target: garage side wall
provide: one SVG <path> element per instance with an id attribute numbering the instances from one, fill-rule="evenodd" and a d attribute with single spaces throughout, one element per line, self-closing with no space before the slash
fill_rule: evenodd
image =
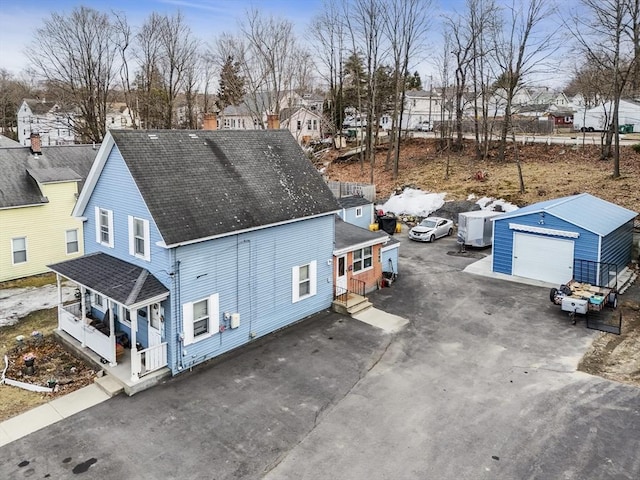
<path id="1" fill-rule="evenodd" d="M 504 218 L 495 220 L 494 225 L 493 256 L 493 272 L 512 275 L 513 259 L 513 236 L 515 231 L 509 228 L 509 224 L 514 224 L 561 231 L 579 233 L 578 238 L 558 237 L 556 238 L 567 238 L 574 241 L 574 257 L 586 260 L 598 261 L 599 236 L 582 228 L 558 218 L 546 212 L 542 224 L 540 213 L 535 212 L 527 215 Z M 545 256 L 547 252 L 539 251 L 535 255 Z M 543 234 L 529 233 L 533 235 L 548 236 Z"/>
<path id="2" fill-rule="evenodd" d="M 631 261 L 632 257 L 633 233 L 633 220 L 624 224 L 606 236 L 602 239 L 601 256 L 601 261 L 604 262 L 616 264 L 619 273 Z"/>

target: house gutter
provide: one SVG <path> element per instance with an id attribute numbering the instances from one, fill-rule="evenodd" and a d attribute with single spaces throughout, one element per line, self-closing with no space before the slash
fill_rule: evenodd
<path id="1" fill-rule="evenodd" d="M 341 210 L 338 209 L 327 212 L 306 217 L 297 218 L 260 226 L 243 229 L 210 236 L 167 245 L 158 243 L 157 245 L 167 248 L 176 248 L 181 246 L 185 246 L 207 241 L 231 236 L 264 229 L 279 226 L 326 216 L 336 214 Z"/>

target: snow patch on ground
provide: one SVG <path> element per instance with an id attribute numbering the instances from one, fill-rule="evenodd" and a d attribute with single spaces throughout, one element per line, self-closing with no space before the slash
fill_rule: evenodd
<path id="1" fill-rule="evenodd" d="M 397 215 L 410 215 L 418 217 L 426 217 L 441 208 L 445 203 L 445 199 L 446 193 L 430 193 L 417 189 L 407 188 L 402 193 L 391 196 L 388 201 L 379 207 L 386 213 L 393 213 Z M 469 201 L 474 201 L 484 210 L 495 210 L 496 207 L 500 207 L 504 212 L 510 212 L 517 209 L 518 207 L 504 200 L 487 197 L 483 197 L 479 199 L 474 195 L 470 195 L 467 199 Z"/>
<path id="2" fill-rule="evenodd" d="M 23 317 L 34 311 L 51 308 L 56 306 L 58 302 L 58 297 L 57 286 L 52 284 L 39 287 L 17 288 L 0 290 L 0 327 L 14 325 Z M 68 285 L 62 285 L 62 290 L 63 302 L 72 301 L 75 297 L 75 287 Z"/>
<path id="3" fill-rule="evenodd" d="M 400 194 L 391 196 L 388 201 L 381 206 L 382 210 L 386 213 L 392 212 L 398 215 L 402 214 L 420 217 L 427 217 L 431 213 L 439 209 L 444 203 L 445 193 L 430 193 L 415 189 L 407 188 Z"/>

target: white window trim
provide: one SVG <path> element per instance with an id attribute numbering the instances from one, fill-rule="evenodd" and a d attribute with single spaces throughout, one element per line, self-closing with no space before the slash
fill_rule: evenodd
<path id="1" fill-rule="evenodd" d="M 363 216 L 363 208 L 361 207 L 356 207 L 355 215 L 357 219 Z"/>
<path id="2" fill-rule="evenodd" d="M 374 268 L 373 258 L 374 250 L 373 245 L 368 247 L 364 247 L 353 251 L 352 258 L 352 270 L 354 275 L 359 273 L 365 272 Z M 363 252 L 363 255 L 360 260 L 363 264 L 363 268 L 358 270 L 355 269 L 355 265 L 356 261 L 355 254 L 356 251 L 360 251 Z M 364 267 L 364 262 L 365 258 L 371 258 L 371 266 L 367 267 Z M 371 249 L 371 253 L 370 257 L 364 257 L 364 249 L 369 248 Z"/>
<path id="3" fill-rule="evenodd" d="M 197 343 L 219 333 L 219 294 L 214 294 L 204 299 L 200 299 L 194 302 L 182 304 L 183 330 L 184 337 L 183 344 L 185 346 Z M 194 321 L 193 314 L 193 308 L 194 304 L 206 299 L 208 302 L 209 324 L 208 333 L 201 335 L 194 339 L 193 325 Z"/>
<path id="4" fill-rule="evenodd" d="M 95 217 L 96 243 L 104 245 L 110 248 L 114 248 L 114 234 L 113 211 L 95 206 Z M 109 242 L 103 242 L 101 236 L 101 214 L 100 216 L 101 210 L 107 211 L 108 220 L 109 238 Z"/>
<path id="5" fill-rule="evenodd" d="M 314 260 L 307 264 L 292 267 L 292 303 L 295 303 L 305 299 L 316 295 L 317 291 L 317 261 Z M 309 267 L 310 293 L 301 297 L 299 294 L 300 276 L 300 268 L 308 265 Z"/>
<path id="6" fill-rule="evenodd" d="M 129 242 L 129 254 L 138 258 L 150 261 L 150 234 L 149 221 L 138 217 L 134 217 L 129 215 L 128 218 Z M 143 222 L 144 236 L 144 255 L 141 255 L 135 252 L 135 235 L 134 220 L 139 220 Z"/>
<path id="7" fill-rule="evenodd" d="M 28 240 L 26 236 L 22 236 L 20 237 L 13 237 L 11 240 L 11 259 L 12 265 L 22 265 L 28 263 L 29 256 L 28 253 Z M 18 240 L 20 239 L 24 239 L 24 243 L 25 261 L 21 262 L 15 262 L 15 253 L 18 251 L 14 249 L 14 240 Z"/>
<path id="8" fill-rule="evenodd" d="M 72 255 L 76 254 L 80 252 L 80 248 L 79 230 L 77 229 L 70 229 L 65 231 L 65 242 L 66 254 L 68 255 Z M 74 252 L 70 252 L 69 249 L 69 242 L 70 244 L 68 237 L 69 232 L 75 232 L 76 234 L 76 238 L 75 243 L 77 243 L 77 250 Z"/>
<path id="9" fill-rule="evenodd" d="M 105 300 L 104 296 L 94 291 L 93 294 L 93 298 L 92 307 L 101 312 L 104 313 Z M 99 296 L 101 303 L 99 304 L 97 303 L 97 299 Z"/>

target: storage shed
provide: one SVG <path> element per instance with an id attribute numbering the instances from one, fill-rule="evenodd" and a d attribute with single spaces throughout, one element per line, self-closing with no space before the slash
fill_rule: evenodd
<path id="1" fill-rule="evenodd" d="M 497 217 L 494 221 L 493 253 L 492 268 L 494 272 L 540 280 L 556 284 L 566 283 L 574 277 L 574 263 L 582 261 L 595 262 L 595 273 L 590 282 L 605 285 L 611 277 L 613 264 L 620 271 L 631 261 L 633 236 L 633 220 L 637 213 L 585 193 L 533 204 Z"/>

